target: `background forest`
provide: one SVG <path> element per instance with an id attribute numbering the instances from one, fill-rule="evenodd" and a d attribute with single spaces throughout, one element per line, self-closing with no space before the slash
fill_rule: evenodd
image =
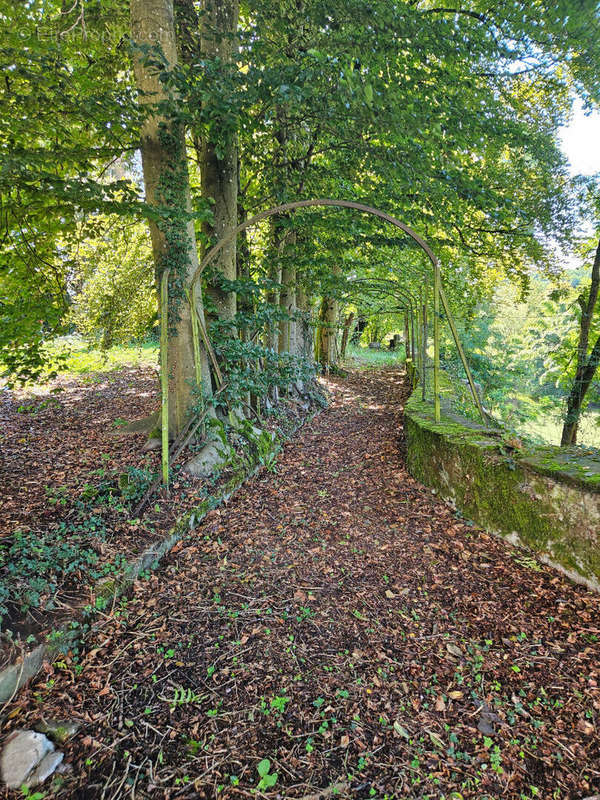
<path id="1" fill-rule="evenodd" d="M 75 0 L 71 2 L 35 1 L 1 5 L 0 170 L 0 354 L 7 386 L 44 379 L 74 362 L 69 352 L 157 341 L 160 277 L 169 269 L 171 430 L 177 435 L 193 408 L 217 406 L 259 408 L 308 379 L 316 367 L 333 369 L 347 343 L 388 343 L 393 334 L 405 334 L 405 309 L 372 287 L 385 280 L 411 298 L 431 296 L 431 279 L 410 239 L 350 210 L 314 209 L 277 214 L 233 238 L 192 286 L 202 256 L 238 224 L 274 205 L 311 197 L 345 198 L 383 209 L 415 228 L 440 258 L 447 293 L 487 409 L 523 432 L 558 443 L 564 420 L 563 443 L 598 444 L 596 367 L 600 356 L 597 261 L 598 190 L 595 178 L 571 177 L 557 138 L 576 101 L 591 109 L 599 102 L 598 4 L 585 0 L 549 4 L 508 0 L 491 7 L 476 0 L 445 8 L 429 0 L 326 0 L 239 2 L 235 0 Z M 195 312 L 213 347 L 195 352 L 191 338 Z M 446 338 L 442 364 L 453 374 L 464 378 L 452 341 Z"/>

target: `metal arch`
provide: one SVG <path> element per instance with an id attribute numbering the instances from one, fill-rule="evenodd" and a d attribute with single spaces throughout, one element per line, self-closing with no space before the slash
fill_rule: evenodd
<path id="1" fill-rule="evenodd" d="M 429 245 L 410 227 L 391 215 L 376 208 L 352 201 L 323 198 L 307 200 L 295 201 L 277 206 L 262 212 L 247 220 L 239 225 L 210 249 L 203 259 L 192 277 L 190 287 L 193 287 L 205 268 L 211 263 L 221 250 L 243 231 L 255 224 L 274 215 L 301 208 L 312 207 L 338 207 L 354 209 L 377 217 L 389 223 L 402 230 L 417 243 L 430 259 L 435 273 L 439 273 L 439 262 Z"/>
<path id="2" fill-rule="evenodd" d="M 441 288 L 441 272 L 438 260 L 429 245 L 410 227 L 388 213 L 367 205 L 351 201 L 326 198 L 295 201 L 277 206 L 262 212 L 240 224 L 227 235 L 213 246 L 204 257 L 192 277 L 189 288 L 191 294 L 203 271 L 215 258 L 224 247 L 236 238 L 238 234 L 255 224 L 274 215 L 301 208 L 314 207 L 329 207 L 350 208 L 379 218 L 403 231 L 417 243 L 430 260 L 433 268 L 434 285 L 434 385 L 437 389 L 434 393 L 434 417 L 437 423 L 440 419 L 440 400 L 437 388 L 439 384 L 439 295 Z M 475 394 L 474 384 L 471 388 Z"/>
<path id="3" fill-rule="evenodd" d="M 440 299 L 442 294 L 441 273 L 439 262 L 429 245 L 412 228 L 386 212 L 364 204 L 351 201 L 326 198 L 295 201 L 277 206 L 262 212 L 240 224 L 210 249 L 194 272 L 189 287 L 191 294 L 203 271 L 214 259 L 223 248 L 249 227 L 276 214 L 307 207 L 330 207 L 349 208 L 377 217 L 401 230 L 414 240 L 428 257 L 433 267 L 434 283 L 434 317 L 433 321 L 434 333 L 434 417 L 437 423 L 440 419 L 439 374 L 440 369 L 439 358 Z M 485 423 L 486 420 L 462 347 L 457 340 L 459 350 L 475 402 Z M 444 296 L 443 301 L 447 316 L 449 312 Z M 456 341 L 454 325 L 451 331 Z"/>
<path id="4" fill-rule="evenodd" d="M 404 288 L 395 281 L 383 278 L 364 278 L 351 281 L 350 286 L 361 284 L 366 284 L 365 290 L 376 292 L 375 296 L 386 295 L 393 297 L 397 302 L 401 301 L 409 305 L 401 307 L 410 314 L 410 335 L 411 355 L 413 363 L 417 363 L 417 357 L 422 357 L 422 349 L 420 340 L 422 333 L 420 329 L 418 301 L 409 290 Z M 425 375 L 425 363 L 423 358 L 421 365 L 421 372 Z M 417 334 L 415 341 L 415 326 Z"/>
<path id="5" fill-rule="evenodd" d="M 406 288 L 394 281 L 388 279 L 372 278 L 359 279 L 349 281 L 349 286 L 360 284 L 368 284 L 367 289 L 372 288 L 374 291 L 392 296 L 398 295 L 402 296 L 410 302 L 416 309 L 417 305 L 417 298 Z"/>

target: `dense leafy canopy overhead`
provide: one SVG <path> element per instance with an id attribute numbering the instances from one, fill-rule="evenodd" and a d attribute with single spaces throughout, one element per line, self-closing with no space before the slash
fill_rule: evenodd
<path id="1" fill-rule="evenodd" d="M 569 242 L 580 209 L 580 185 L 571 181 L 557 142 L 557 127 L 568 119 L 575 95 L 591 107 L 599 103 L 600 23 L 596 1 L 566 0 L 553 4 L 508 0 L 492 5 L 470 0 L 457 6 L 425 0 L 263 0 L 242 2 L 233 62 L 203 52 L 198 31 L 180 26 L 181 63 L 162 76 L 179 99 L 172 109 L 195 138 L 213 144 L 218 157 L 239 146 L 239 215 L 241 219 L 276 203 L 301 197 L 330 196 L 362 200 L 390 211 L 424 234 L 442 258 L 451 295 L 465 313 L 506 274 L 527 287 L 533 265 L 554 270 L 554 242 Z M 120 179 L 107 168 L 115 159 L 134 158 L 142 117 L 152 109 L 146 101 L 140 109 L 133 86 L 127 2 L 88 0 L 73 5 L 33 0 L 25 4 L 1 3 L 3 83 L 0 87 L 0 189 L 2 236 L 0 251 L 0 347 L 16 342 L 36 357 L 44 336 L 61 328 L 78 282 L 75 253 L 81 236 L 100 236 L 100 216 L 118 214 L 129 224 L 141 214 L 142 187 L 128 176 Z M 330 290 L 344 297 L 347 279 L 371 274 L 400 275 L 407 286 L 422 282 L 410 244 L 348 213 L 299 214 L 276 225 L 294 229 L 294 249 L 279 248 L 280 265 L 293 260 L 298 282 L 312 298 Z M 244 281 L 262 280 L 264 298 L 273 275 L 273 246 L 268 233 L 251 235 Z M 203 210 L 207 199 L 199 196 L 199 166 L 188 150 L 193 204 Z M 184 10 L 203 25 L 204 4 L 177 0 L 175 11 Z M 343 267 L 336 286 L 331 286 L 332 265 Z M 160 65 L 160 51 L 150 55 Z"/>

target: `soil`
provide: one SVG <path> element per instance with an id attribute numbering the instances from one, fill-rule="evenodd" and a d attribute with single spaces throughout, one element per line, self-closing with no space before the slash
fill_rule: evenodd
<path id="1" fill-rule="evenodd" d="M 600 598 L 520 551 L 476 528 L 407 474 L 403 457 L 402 407 L 408 394 L 404 378 L 393 371 L 358 373 L 328 381 L 334 402 L 287 444 L 274 474 L 263 470 L 243 487 L 226 506 L 216 510 L 171 553 L 160 571 L 136 583 L 131 597 L 108 612 L 102 626 L 87 639 L 84 652 L 51 665 L 9 705 L 4 733 L 34 726 L 42 717 L 77 718 L 82 728 L 64 747 L 70 771 L 44 786 L 46 797 L 103 798 L 367 798 L 578 800 L 600 794 Z"/>

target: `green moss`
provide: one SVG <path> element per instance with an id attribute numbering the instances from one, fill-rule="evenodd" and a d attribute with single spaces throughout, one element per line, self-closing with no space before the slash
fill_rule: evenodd
<path id="1" fill-rule="evenodd" d="M 94 592 L 95 591 L 96 596 L 105 599 L 111 599 L 114 595 L 119 593 L 120 586 L 118 581 L 114 578 L 106 578 L 96 584 Z"/>
<path id="2" fill-rule="evenodd" d="M 520 541 L 538 553 L 547 554 L 552 561 L 588 579 L 600 580 L 600 550 L 590 534 L 593 524 L 586 514 L 581 488 L 588 492 L 591 484 L 597 488 L 600 484 L 600 474 L 584 475 L 587 464 L 567 464 L 549 448 L 537 448 L 506 454 L 501 438 L 488 438 L 481 427 L 477 429 L 443 417 L 439 424 L 432 420 L 431 406 L 412 399 L 407 403 L 405 428 L 407 437 L 409 471 L 418 479 L 437 490 L 442 497 L 452 499 L 465 516 L 503 535 L 517 534 Z M 596 505 L 600 525 L 600 498 Z"/>

